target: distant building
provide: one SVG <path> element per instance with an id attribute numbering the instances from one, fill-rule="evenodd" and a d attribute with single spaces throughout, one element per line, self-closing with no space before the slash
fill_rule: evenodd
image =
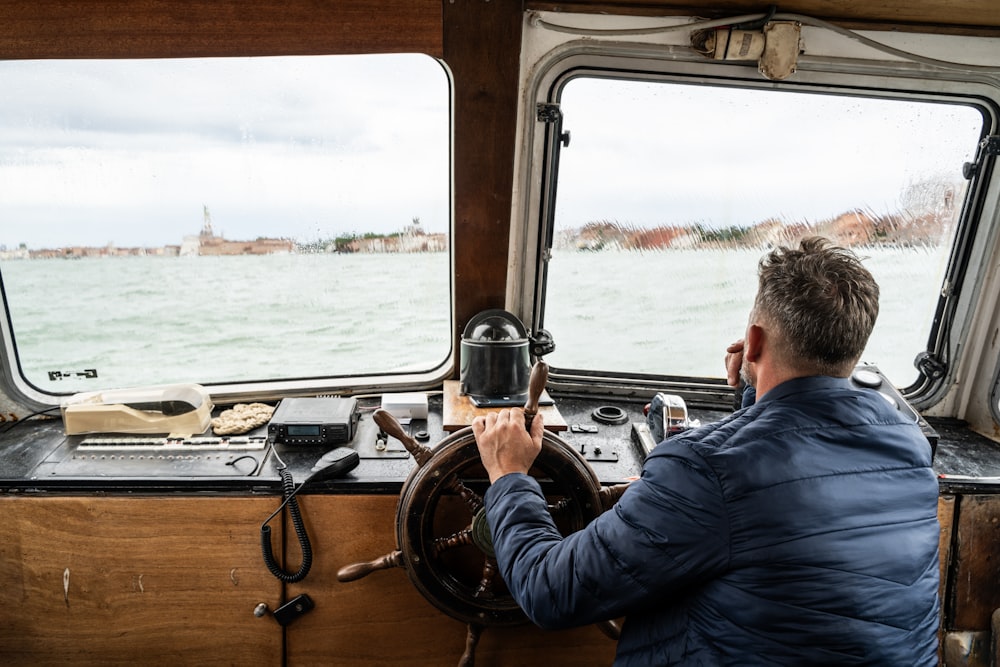
<path id="1" fill-rule="evenodd" d="M 438 252 L 447 250 L 447 235 L 440 233 L 426 233 L 421 226 L 419 218 L 414 218 L 411 225 L 407 225 L 401 233 L 385 236 L 377 236 L 354 239 L 343 246 L 341 252 L 364 253 L 409 253 Z"/>
<path id="2" fill-rule="evenodd" d="M 212 228 L 211 217 L 207 207 L 204 207 L 204 219 L 203 228 L 198 236 L 185 236 L 179 251 L 180 255 L 220 256 L 225 255 L 263 255 L 289 253 L 293 251 L 294 245 L 293 241 L 288 239 L 266 238 L 260 237 L 252 241 L 231 241 L 215 234 Z"/>
<path id="3" fill-rule="evenodd" d="M 0 250 L 0 260 L 25 259 L 30 257 L 29 251 L 26 247 L 22 246 L 15 249 L 8 249 L 5 247 Z"/>

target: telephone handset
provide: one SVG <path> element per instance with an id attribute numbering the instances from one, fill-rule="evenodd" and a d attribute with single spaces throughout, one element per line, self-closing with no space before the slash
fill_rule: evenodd
<path id="1" fill-rule="evenodd" d="M 279 472 L 282 478 L 284 501 L 261 525 L 261 547 L 265 564 L 273 575 L 280 580 L 287 583 L 295 583 L 305 578 L 311 568 L 312 558 L 311 546 L 295 495 L 310 482 L 333 479 L 349 472 L 358 466 L 360 458 L 357 452 L 347 447 L 338 447 L 323 455 L 313 467 L 309 476 L 296 488 L 291 474 L 276 452 L 274 454 L 279 462 Z M 294 573 L 288 573 L 279 566 L 274 559 L 268 523 L 283 510 L 287 506 L 300 546 L 302 558 L 299 570 Z"/>

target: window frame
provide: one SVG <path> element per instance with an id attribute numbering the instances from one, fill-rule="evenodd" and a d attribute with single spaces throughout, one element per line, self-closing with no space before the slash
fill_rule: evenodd
<path id="1" fill-rule="evenodd" d="M 413 372 L 360 373 L 336 376 L 279 378 L 262 380 L 202 383 L 217 404 L 276 400 L 289 396 L 301 396 L 382 393 L 386 391 L 419 391 L 439 387 L 441 382 L 454 374 L 457 355 L 457 342 L 454 336 L 448 336 L 448 348 L 440 362 L 424 370 Z M 36 386 L 23 374 L 7 294 L 8 288 L 0 271 L 0 301 L 4 310 L 0 321 L 0 392 L 35 411 L 47 411 L 75 392 L 47 391 Z M 454 137 L 455 121 L 455 80 L 451 70 L 441 57 L 413 51 L 409 54 L 432 59 L 441 69 L 446 84 L 447 134 L 448 145 L 444 148 L 448 161 L 447 172 L 441 175 L 445 180 L 448 244 L 442 270 L 448 271 L 447 282 L 449 295 L 447 332 L 455 331 L 455 189 L 454 185 L 455 159 Z M 384 54 L 374 52 L 356 53 L 304 54 L 296 57 L 375 55 L 406 55 L 395 50 Z M 244 59 L 246 54 L 233 54 L 213 57 L 219 59 Z M 181 61 L 202 56 L 177 56 L 169 58 Z"/>
<path id="2" fill-rule="evenodd" d="M 508 285 L 508 307 L 525 321 L 533 331 L 544 327 L 545 288 L 553 229 L 561 127 L 539 121 L 537 109 L 543 105 L 558 105 L 562 88 L 575 77 L 589 76 L 764 89 L 780 89 L 864 97 L 959 103 L 977 107 L 984 116 L 983 136 L 996 135 L 1000 116 L 1000 91 L 994 83 L 982 77 L 955 71 L 927 73 L 912 65 L 823 58 L 802 61 L 794 77 L 785 81 L 764 80 L 753 67 L 699 60 L 672 47 L 644 44 L 617 44 L 604 56 L 590 43 L 570 41 L 545 53 L 544 62 L 534 64 L 535 75 L 528 83 L 521 123 L 524 134 L 519 164 L 524 196 L 516 203 L 523 223 L 513 231 L 512 255 L 526 258 L 523 275 L 510 275 Z M 979 275 L 988 259 L 985 255 L 996 232 L 995 226 L 979 222 L 997 213 L 1000 185 L 995 171 L 980 169 L 971 180 L 958 220 L 942 293 L 929 337 L 927 357 L 947 360 L 943 367 L 925 365 L 917 381 L 900 391 L 917 409 L 927 408 L 942 400 L 954 379 L 961 361 L 958 353 L 969 333 L 972 310 L 979 299 L 980 281 L 965 281 L 963 277 Z M 648 396 L 660 391 L 679 394 L 691 404 L 725 408 L 732 405 L 732 392 L 723 379 L 593 371 L 554 367 L 549 372 L 549 387 L 565 392 L 617 396 Z"/>

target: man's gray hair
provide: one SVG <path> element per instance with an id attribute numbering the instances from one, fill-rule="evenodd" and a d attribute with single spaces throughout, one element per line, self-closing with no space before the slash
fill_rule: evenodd
<path id="1" fill-rule="evenodd" d="M 787 363 L 805 372 L 843 377 L 848 375 L 860 358 L 876 321 L 879 308 L 879 287 L 871 274 L 851 250 L 836 246 L 823 237 L 809 237 L 801 241 L 798 248 L 778 247 L 761 259 L 759 265 L 759 286 L 754 308 L 755 315 L 770 325 L 780 344 L 780 353 Z"/>

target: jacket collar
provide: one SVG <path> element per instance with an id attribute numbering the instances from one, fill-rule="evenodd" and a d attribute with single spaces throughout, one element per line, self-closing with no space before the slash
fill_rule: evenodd
<path id="1" fill-rule="evenodd" d="M 842 378 L 827 376 L 807 376 L 788 380 L 773 388 L 764 395 L 757 397 L 757 404 L 784 398 L 791 395 L 809 391 L 837 389 L 848 389 L 852 386 L 849 377 Z"/>

